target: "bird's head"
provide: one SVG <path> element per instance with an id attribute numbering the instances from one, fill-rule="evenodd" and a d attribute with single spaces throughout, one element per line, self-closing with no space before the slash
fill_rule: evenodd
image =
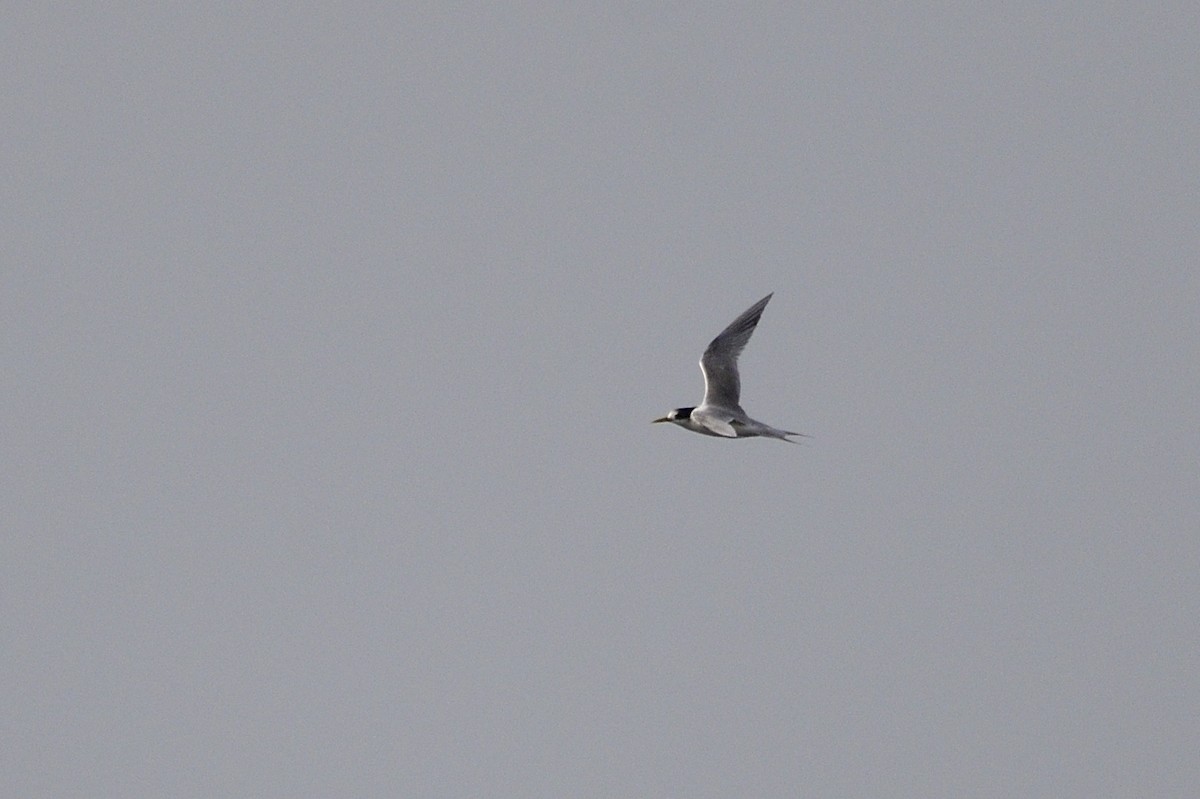
<path id="1" fill-rule="evenodd" d="M 672 410 L 665 416 L 654 420 L 652 423 L 671 422 L 680 422 L 688 420 L 694 408 L 689 407 L 685 408 L 680 408 Z"/>

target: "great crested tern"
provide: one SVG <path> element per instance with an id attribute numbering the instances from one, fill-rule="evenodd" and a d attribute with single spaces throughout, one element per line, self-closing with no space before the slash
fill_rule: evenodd
<path id="1" fill-rule="evenodd" d="M 740 382 L 737 365 L 738 357 L 750 339 L 767 304 L 773 295 L 773 292 L 751 306 L 711 341 L 700 360 L 700 365 L 705 381 L 705 393 L 701 406 L 678 408 L 652 423 L 670 422 L 691 431 L 712 436 L 730 438 L 768 437 L 796 443 L 786 436 L 801 436 L 805 434 L 778 429 L 750 418 L 739 404 Z"/>

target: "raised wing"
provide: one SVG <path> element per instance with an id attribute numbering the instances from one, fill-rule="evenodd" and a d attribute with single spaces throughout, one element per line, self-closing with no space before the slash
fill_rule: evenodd
<path id="1" fill-rule="evenodd" d="M 757 302 L 737 318 L 710 343 L 701 358 L 700 364 L 705 380 L 705 393 L 703 403 L 727 408 L 739 408 L 740 382 L 737 366 L 738 357 L 750 339 L 767 304 L 773 295 L 773 292 Z"/>

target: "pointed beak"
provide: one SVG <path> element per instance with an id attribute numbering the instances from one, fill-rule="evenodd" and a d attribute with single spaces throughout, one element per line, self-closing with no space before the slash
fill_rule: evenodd
<path id="1" fill-rule="evenodd" d="M 671 420 L 670 419 L 666 417 L 662 417 L 652 421 L 652 423 L 657 423 L 668 422 Z"/>

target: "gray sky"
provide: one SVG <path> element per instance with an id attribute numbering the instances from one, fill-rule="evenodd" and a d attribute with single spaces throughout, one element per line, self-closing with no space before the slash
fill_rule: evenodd
<path id="1" fill-rule="evenodd" d="M 738 10 L 630 5 L 425 8 L 343 3 L 318 12 L 265 3 L 243 11 L 169 4 L 9 5 L 0 13 L 3 183 L 0 187 L 3 483 L 0 793 L 6 796 L 995 797 L 1195 796 L 1200 780 L 1200 455 L 1200 22 L 1188 4 L 998 4 L 992 10 L 828 4 Z M 777 292 L 743 358 L 743 404 L 760 420 L 815 436 L 806 446 L 710 439 L 648 422 L 702 396 L 697 358 L 710 337 L 768 290 Z"/>

